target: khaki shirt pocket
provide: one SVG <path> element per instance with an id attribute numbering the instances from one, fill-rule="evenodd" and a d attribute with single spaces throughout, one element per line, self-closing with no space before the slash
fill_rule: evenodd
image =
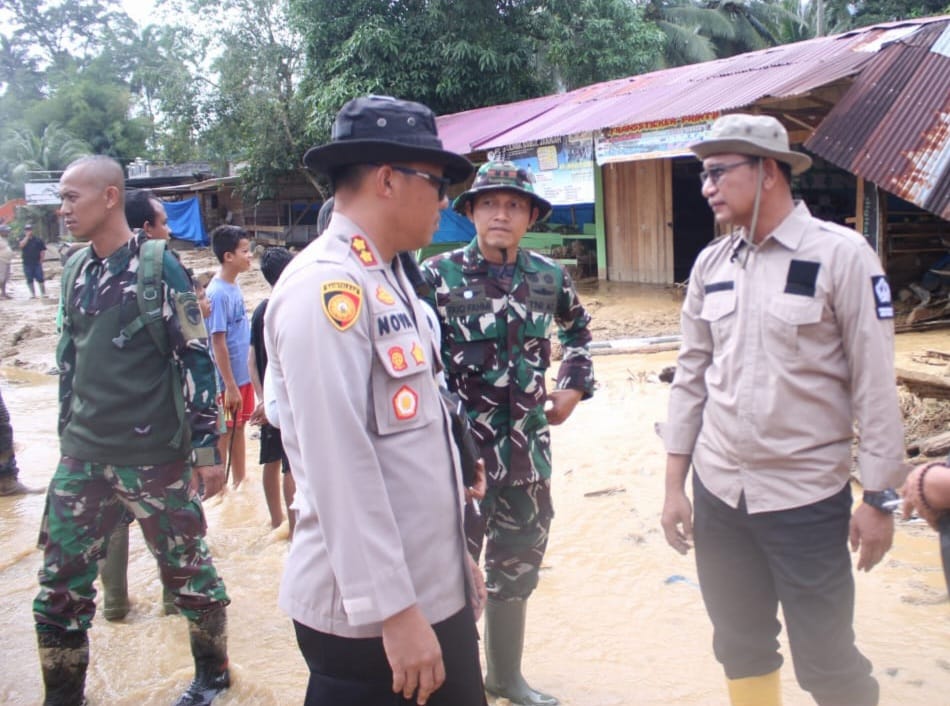
<path id="1" fill-rule="evenodd" d="M 708 323 L 715 347 L 720 348 L 729 341 L 735 327 L 737 299 L 735 289 L 730 289 L 705 294 L 703 302 L 700 318 Z"/>
<path id="2" fill-rule="evenodd" d="M 374 412 L 377 431 L 381 436 L 424 427 L 438 419 L 441 412 L 441 403 L 438 398 L 430 357 L 431 346 L 424 346 L 415 331 L 407 335 L 374 340 L 374 348 L 376 357 L 371 372 Z"/>
<path id="3" fill-rule="evenodd" d="M 763 345 L 767 353 L 785 359 L 798 357 L 801 352 L 800 340 L 808 330 L 808 327 L 821 323 L 823 311 L 823 301 L 797 296 L 777 297 L 766 306 L 763 336 Z"/>

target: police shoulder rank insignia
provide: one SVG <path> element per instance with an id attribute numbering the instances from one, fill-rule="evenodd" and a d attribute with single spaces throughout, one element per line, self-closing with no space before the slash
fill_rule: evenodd
<path id="1" fill-rule="evenodd" d="M 886 278 L 884 275 L 871 276 L 872 289 L 875 301 L 876 313 L 878 319 L 892 319 L 894 316 L 894 311 L 890 288 Z"/>
<path id="2" fill-rule="evenodd" d="M 392 305 L 396 302 L 394 298 L 382 285 L 378 285 L 376 291 L 376 297 L 378 301 L 384 304 L 388 305 Z"/>
<path id="3" fill-rule="evenodd" d="M 369 266 L 376 265 L 377 261 L 372 251 L 365 238 L 360 235 L 354 235 L 351 240 L 351 250 L 356 254 L 358 258 L 364 265 Z"/>
<path id="4" fill-rule="evenodd" d="M 392 399 L 392 403 L 395 415 L 398 420 L 403 421 L 411 419 L 417 415 L 419 399 L 415 390 L 407 385 L 404 385 L 397 390 Z"/>
<path id="5" fill-rule="evenodd" d="M 394 370 L 398 372 L 406 370 L 408 366 L 405 354 L 401 346 L 392 346 L 387 351 L 389 358 Z"/>
<path id="6" fill-rule="evenodd" d="M 324 312 L 334 326 L 340 331 L 345 331 L 355 323 L 359 316 L 362 305 L 362 290 L 360 286 L 352 282 L 344 280 L 335 280 L 321 284 L 321 300 Z"/>
<path id="7" fill-rule="evenodd" d="M 410 353 L 411 356 L 417 366 L 423 365 L 425 362 L 425 356 L 424 352 L 422 348 L 418 342 L 414 341 L 411 348 Z"/>

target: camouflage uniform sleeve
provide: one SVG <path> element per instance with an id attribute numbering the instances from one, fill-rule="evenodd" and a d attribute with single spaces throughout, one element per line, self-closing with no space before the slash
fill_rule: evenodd
<path id="1" fill-rule="evenodd" d="M 562 361 L 558 371 L 556 389 L 575 389 L 583 392 L 583 399 L 588 399 L 593 395 L 594 385 L 593 366 L 589 347 L 591 336 L 589 328 L 590 316 L 581 303 L 569 274 L 562 269 L 561 291 L 559 292 L 556 319 L 558 327 L 558 335 L 562 348 Z"/>
<path id="2" fill-rule="evenodd" d="M 208 338 L 191 281 L 183 267 L 170 252 L 166 252 L 163 267 L 163 276 L 166 292 L 163 314 L 174 361 L 179 367 L 185 405 L 185 413 L 191 429 L 192 448 L 214 447 L 217 443 L 218 429 L 217 389 L 214 367 L 210 356 Z"/>
<path id="3" fill-rule="evenodd" d="M 435 264 L 435 258 L 429 258 L 420 265 L 420 271 L 424 281 L 428 286 L 428 290 L 422 298 L 427 303 L 436 311 L 438 311 L 436 291 L 441 284 L 441 277 Z"/>

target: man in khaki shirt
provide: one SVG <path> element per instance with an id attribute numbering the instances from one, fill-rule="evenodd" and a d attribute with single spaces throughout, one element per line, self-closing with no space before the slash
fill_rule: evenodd
<path id="1" fill-rule="evenodd" d="M 822 706 L 875 706 L 879 691 L 868 660 L 855 648 L 853 628 L 854 584 L 847 544 L 859 552 L 857 569 L 871 570 L 892 545 L 895 487 L 902 478 L 903 434 L 893 367 L 893 310 L 888 284 L 875 253 L 857 232 L 816 219 L 791 197 L 790 178 L 810 167 L 810 157 L 789 150 L 786 129 L 772 117 L 735 114 L 717 119 L 706 140 L 691 147 L 703 162 L 702 189 L 718 223 L 739 229 L 711 243 L 696 259 L 682 313 L 683 340 L 663 435 L 668 455 L 662 526 L 668 543 L 684 555 L 695 540 L 697 568 L 704 600 L 714 628 L 714 652 L 726 671 L 732 705 L 780 705 L 777 607 L 781 601 L 798 682 Z M 866 500 L 851 516 L 850 469 L 854 422 L 860 431 L 857 459 Z M 695 514 L 683 486 L 692 463 Z"/>

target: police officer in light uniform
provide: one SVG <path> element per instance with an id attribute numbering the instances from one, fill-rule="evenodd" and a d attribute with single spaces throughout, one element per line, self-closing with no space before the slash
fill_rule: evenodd
<path id="1" fill-rule="evenodd" d="M 285 448 L 296 478 L 299 516 L 280 591 L 280 605 L 294 620 L 298 643 L 311 671 L 307 705 L 357 706 L 393 703 L 393 691 L 409 702 L 463 706 L 484 704 L 473 609 L 479 610 L 485 589 L 465 549 L 462 521 L 463 489 L 447 416 L 435 383 L 438 361 L 432 329 L 396 254 L 417 249 L 431 241 L 449 184 L 466 179 L 473 168 L 465 158 L 442 149 L 431 110 L 420 104 L 376 95 L 348 101 L 336 118 L 331 142 L 308 151 L 305 164 L 328 174 L 334 191 L 334 212 L 326 232 L 292 261 L 277 285 L 264 318 L 271 384 Z"/>
<path id="2" fill-rule="evenodd" d="M 702 250 L 693 268 L 682 313 L 683 339 L 663 435 L 668 455 L 662 524 L 668 543 L 685 554 L 694 538 L 700 587 L 714 628 L 714 650 L 726 673 L 732 704 L 780 705 L 777 605 L 781 602 L 797 680 L 821 706 L 873 706 L 879 700 L 870 662 L 856 649 L 853 629 L 854 585 L 847 541 L 858 554 L 857 570 L 871 570 L 891 547 L 896 486 L 903 476 L 903 433 L 893 366 L 893 311 L 889 288 L 876 254 L 857 232 L 813 218 L 804 204 L 792 201 L 790 178 L 811 166 L 810 157 L 790 150 L 785 128 L 772 117 L 736 114 L 717 119 L 706 140 L 691 147 L 703 163 L 702 190 L 719 224 L 739 227 Z M 856 421 L 859 431 L 857 462 L 864 488 L 864 503 L 851 514 L 851 449 Z M 695 515 L 683 487 L 692 462 Z"/>

